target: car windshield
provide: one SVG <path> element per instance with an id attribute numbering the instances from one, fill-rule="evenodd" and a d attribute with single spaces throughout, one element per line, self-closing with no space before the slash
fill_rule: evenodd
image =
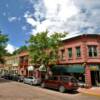
<path id="1" fill-rule="evenodd" d="M 75 83 L 78 81 L 73 77 L 61 77 L 61 80 L 65 82 L 70 82 L 68 81 Z"/>
<path id="2" fill-rule="evenodd" d="M 71 82 L 76 83 L 77 81 L 75 78 L 71 78 Z"/>
<path id="3" fill-rule="evenodd" d="M 61 77 L 61 80 L 65 82 L 68 82 L 69 80 L 69 78 L 67 77 Z"/>
<path id="4" fill-rule="evenodd" d="M 34 79 L 34 77 L 27 77 L 30 79 Z"/>

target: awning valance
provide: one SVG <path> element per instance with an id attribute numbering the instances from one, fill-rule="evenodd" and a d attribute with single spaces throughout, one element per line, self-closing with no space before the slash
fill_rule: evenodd
<path id="1" fill-rule="evenodd" d="M 34 66 L 28 66 L 27 70 L 28 68 L 28 71 L 33 71 L 34 70 Z"/>
<path id="2" fill-rule="evenodd" d="M 39 68 L 39 71 L 46 71 L 46 69 L 45 65 L 42 64 Z"/>
<path id="3" fill-rule="evenodd" d="M 57 67 L 57 65 L 53 67 L 52 70 L 52 71 L 56 73 L 56 72 L 59 73 L 84 73 L 85 71 L 84 67 L 80 65 L 69 65 L 71 66 L 65 65 L 58 65 Z"/>

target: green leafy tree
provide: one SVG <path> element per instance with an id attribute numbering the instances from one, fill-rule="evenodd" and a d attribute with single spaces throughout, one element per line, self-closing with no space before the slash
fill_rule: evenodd
<path id="1" fill-rule="evenodd" d="M 4 59 L 3 58 L 6 54 L 7 51 L 5 50 L 8 40 L 8 36 L 3 34 L 0 32 L 0 63 L 4 63 Z"/>
<path id="2" fill-rule="evenodd" d="M 50 63 L 55 64 L 55 63 L 57 60 L 57 55 L 58 57 L 57 52 L 58 48 L 61 43 L 61 39 L 66 36 L 66 33 L 55 33 L 51 35 L 49 35 L 48 31 L 44 31 L 46 32 L 42 32 L 35 34 L 37 35 L 31 35 L 29 41 L 29 53 L 32 59 L 32 62 L 35 64 L 40 64 L 38 65 L 44 64 L 46 66 Z"/>

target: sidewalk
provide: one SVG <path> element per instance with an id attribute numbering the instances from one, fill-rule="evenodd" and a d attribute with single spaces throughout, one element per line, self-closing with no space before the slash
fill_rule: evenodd
<path id="1" fill-rule="evenodd" d="M 89 89 L 83 88 L 79 88 L 78 91 L 82 93 L 90 95 L 99 96 L 100 98 L 100 87 L 93 87 Z"/>

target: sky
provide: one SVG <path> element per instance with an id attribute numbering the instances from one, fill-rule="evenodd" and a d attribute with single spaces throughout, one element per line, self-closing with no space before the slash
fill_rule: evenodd
<path id="1" fill-rule="evenodd" d="M 25 41 L 28 40 L 31 34 L 36 34 L 37 32 L 41 32 L 46 30 L 46 28 L 49 32 L 49 34 L 51 34 L 55 32 L 67 32 L 71 35 L 73 35 L 85 33 L 100 33 L 100 0 L 2 0 L 0 3 L 0 30 L 2 30 L 2 33 L 7 34 L 9 38 L 9 41 L 7 46 L 6 49 L 11 53 L 16 49 L 20 47 L 21 46 L 25 45 Z"/>

